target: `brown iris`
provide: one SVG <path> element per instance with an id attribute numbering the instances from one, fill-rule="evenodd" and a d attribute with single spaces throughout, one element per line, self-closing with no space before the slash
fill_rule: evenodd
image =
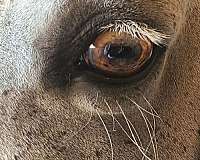
<path id="1" fill-rule="evenodd" d="M 125 77 L 133 75 L 140 71 L 149 59 L 151 58 L 153 46 L 151 42 L 147 40 L 137 39 L 139 38 L 134 38 L 130 35 L 126 33 L 106 32 L 103 33 L 97 37 L 94 43 L 90 45 L 89 50 L 84 54 L 84 58 L 87 65 L 92 67 L 101 72 L 109 76 L 112 76 Z"/>

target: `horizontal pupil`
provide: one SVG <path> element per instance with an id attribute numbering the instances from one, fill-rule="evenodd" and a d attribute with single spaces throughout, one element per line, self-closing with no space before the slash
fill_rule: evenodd
<path id="1" fill-rule="evenodd" d="M 139 58 L 140 54 L 142 50 L 141 46 L 137 45 L 129 46 L 125 44 L 108 44 L 105 48 L 104 53 L 108 58 L 113 59 L 135 59 Z"/>

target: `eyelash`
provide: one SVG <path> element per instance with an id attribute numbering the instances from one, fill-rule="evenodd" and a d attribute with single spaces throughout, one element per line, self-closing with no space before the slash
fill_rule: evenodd
<path id="1" fill-rule="evenodd" d="M 162 33 L 156 30 L 151 28 L 147 25 L 143 23 L 138 23 L 131 20 L 115 20 L 114 23 L 110 23 L 110 24 L 103 27 L 102 26 L 100 30 L 101 32 L 108 31 L 112 31 L 120 33 L 124 33 L 123 32 L 130 34 L 133 38 L 138 38 L 143 40 L 147 40 L 148 39 L 154 44 L 160 46 L 167 46 L 168 42 L 168 40 L 170 37 L 171 36 Z"/>

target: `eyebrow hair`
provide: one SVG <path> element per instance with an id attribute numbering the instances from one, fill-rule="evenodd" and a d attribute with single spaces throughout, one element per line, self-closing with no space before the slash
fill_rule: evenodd
<path id="1" fill-rule="evenodd" d="M 112 31 L 120 33 L 126 33 L 130 34 L 133 38 L 137 38 L 145 40 L 149 40 L 153 43 L 157 45 L 165 45 L 166 47 L 169 37 L 170 39 L 170 35 L 165 34 L 158 31 L 157 30 L 150 27 L 146 24 L 142 23 L 138 23 L 131 20 L 115 20 L 114 23 L 111 23 L 106 26 L 100 28 L 102 29 L 99 30 L 104 31 Z"/>

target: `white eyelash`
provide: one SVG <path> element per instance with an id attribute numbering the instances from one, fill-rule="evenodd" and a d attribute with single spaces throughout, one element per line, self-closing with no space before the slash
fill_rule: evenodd
<path id="1" fill-rule="evenodd" d="M 167 45 L 167 39 L 171 38 L 170 37 L 170 36 L 157 31 L 154 29 L 150 28 L 145 24 L 141 23 L 137 23 L 131 20 L 127 20 L 123 21 L 119 20 L 114 21 L 116 22 L 110 24 L 106 26 L 101 28 L 101 31 L 112 31 L 120 33 L 124 32 L 129 34 L 133 37 L 135 38 L 139 38 L 145 40 L 149 40 L 153 43 L 157 45 Z"/>

